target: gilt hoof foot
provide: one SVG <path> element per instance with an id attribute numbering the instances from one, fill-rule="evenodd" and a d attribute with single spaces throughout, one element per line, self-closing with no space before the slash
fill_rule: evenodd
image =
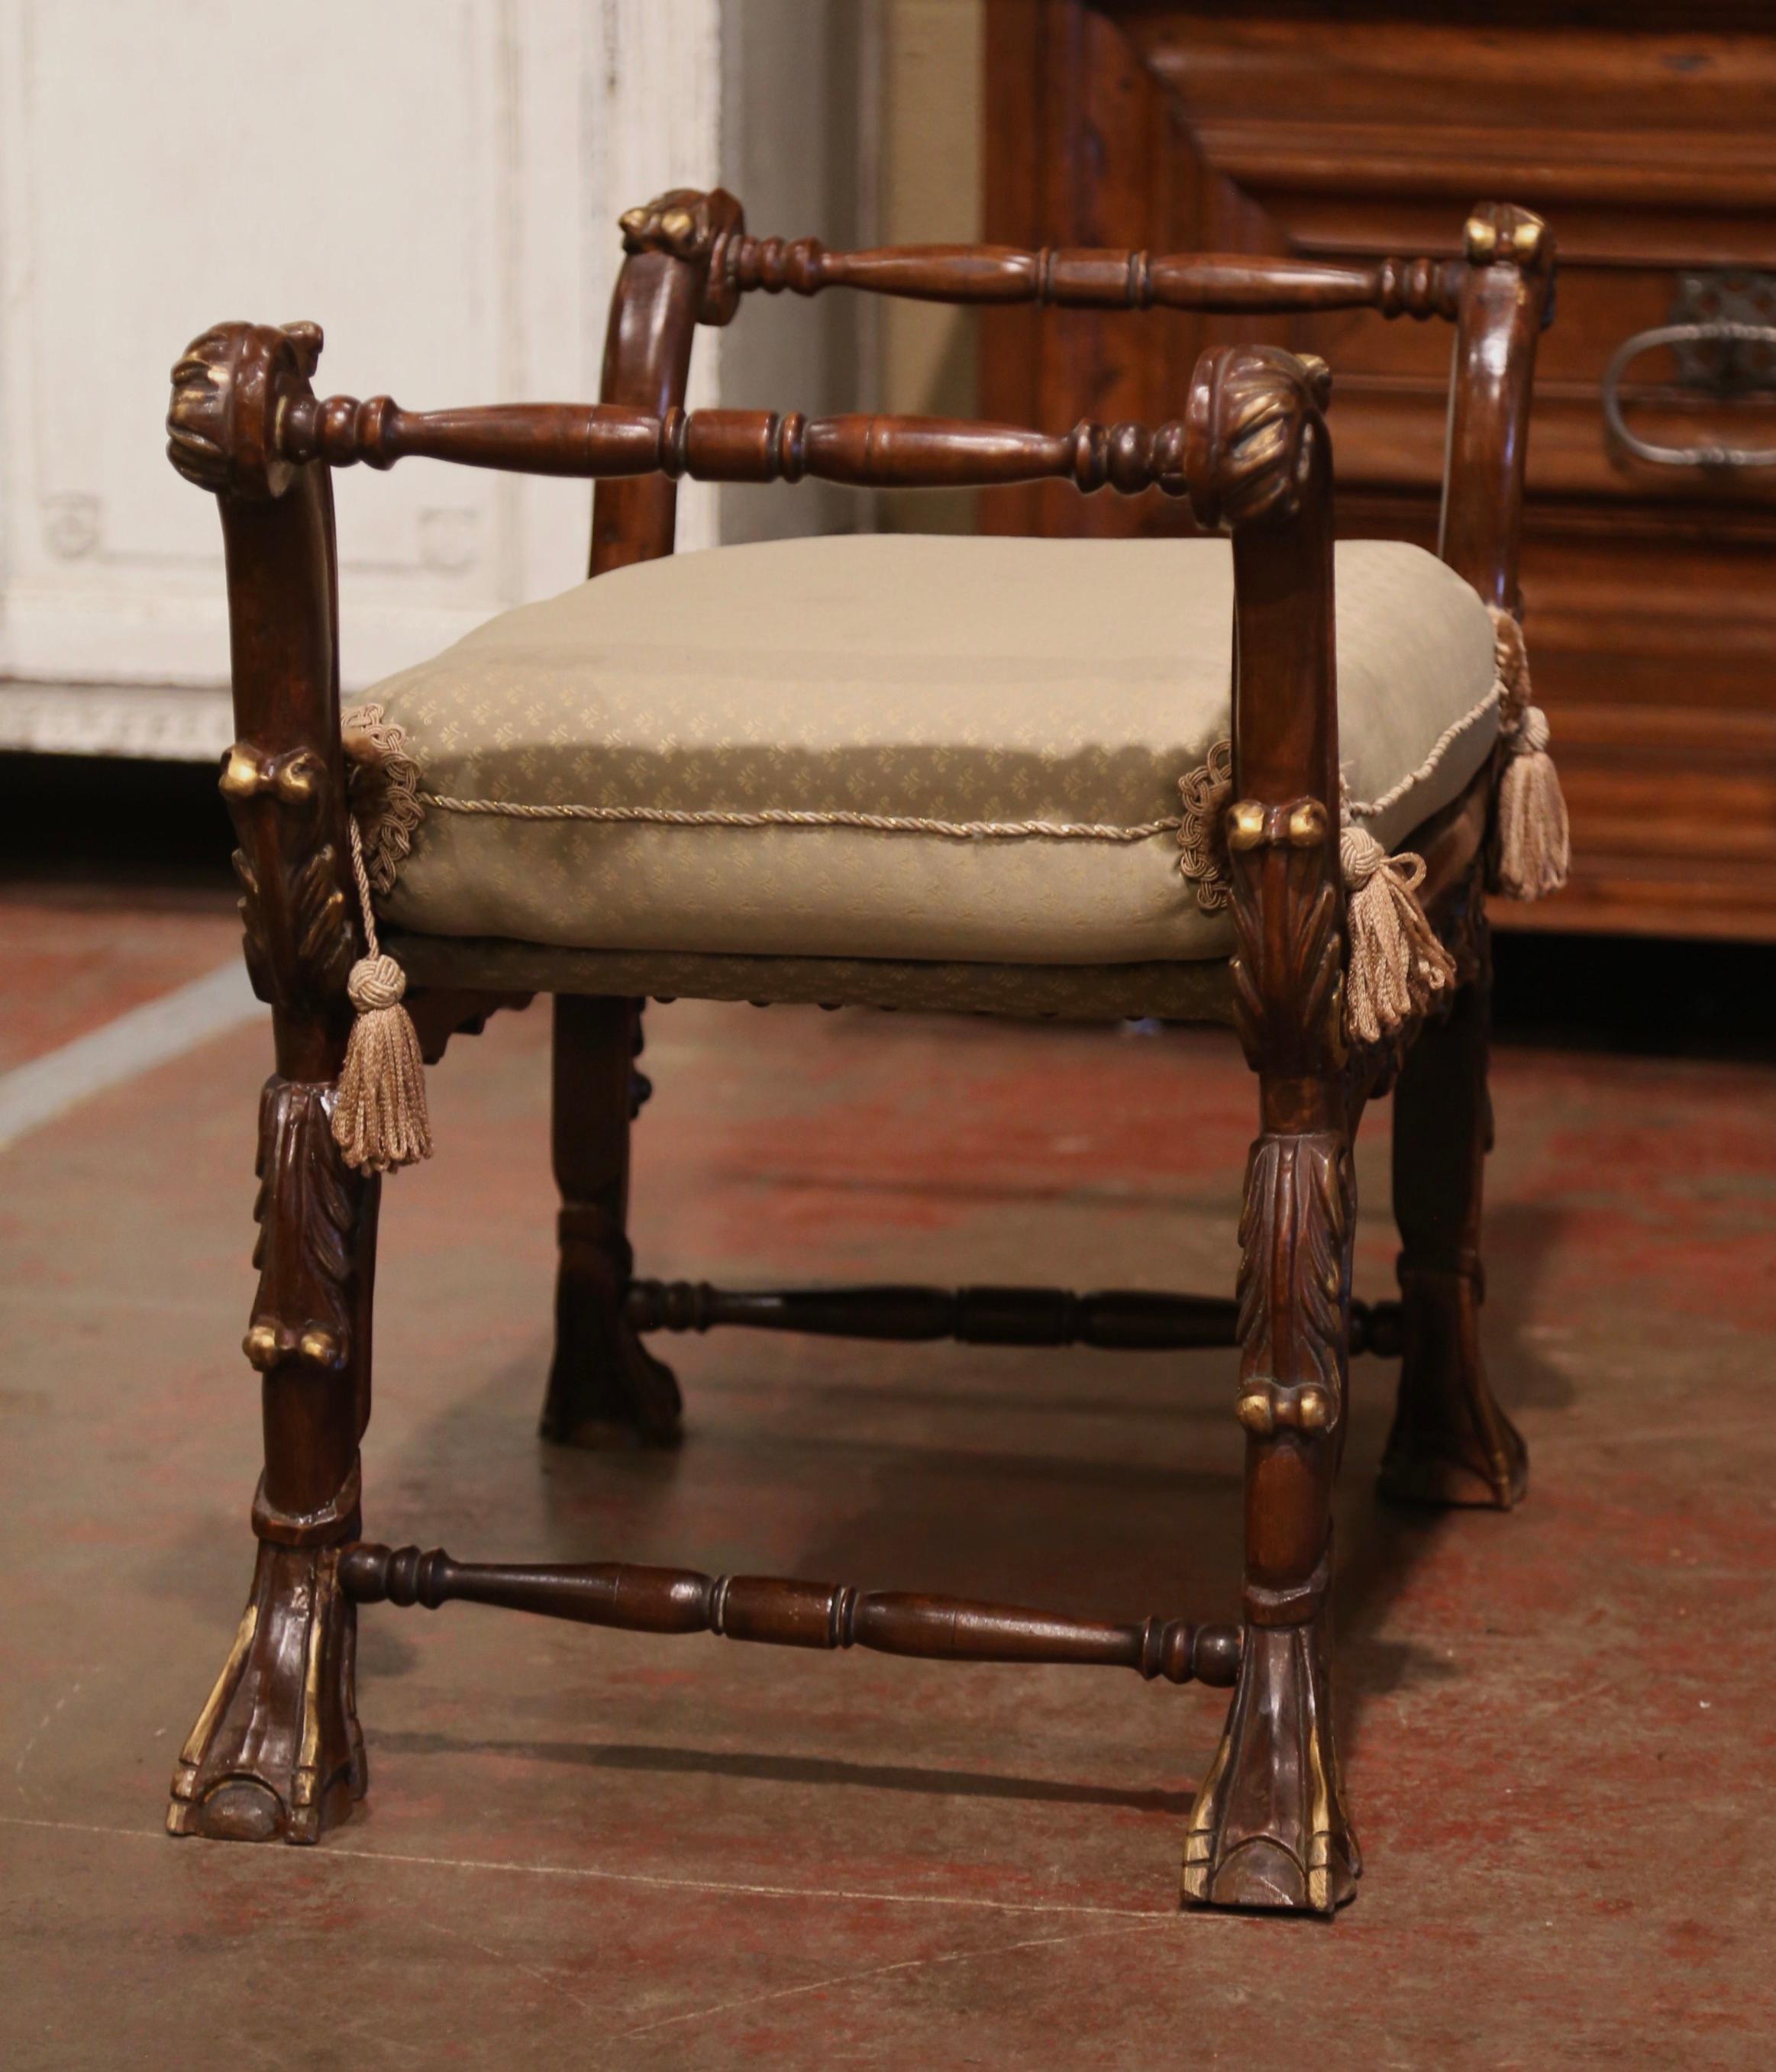
<path id="1" fill-rule="evenodd" d="M 312 1844 L 327 1828 L 343 1820 L 367 1788 L 367 1769 L 355 1707 L 356 1610 L 338 1589 L 336 1548 L 292 1548 L 261 1542 L 251 1597 L 220 1678 L 184 1745 L 173 1780 L 166 1825 L 170 1834 L 224 1840 Z"/>
<path id="2" fill-rule="evenodd" d="M 1342 1784 L 1333 1736 L 1323 1630 L 1318 1620 L 1303 1626 L 1248 1628 L 1240 1675 L 1222 1740 L 1192 1812 L 1183 1866 L 1182 1897 L 1186 1905 L 1330 1914 L 1353 1897 L 1361 1860 L 1344 1807 Z"/>

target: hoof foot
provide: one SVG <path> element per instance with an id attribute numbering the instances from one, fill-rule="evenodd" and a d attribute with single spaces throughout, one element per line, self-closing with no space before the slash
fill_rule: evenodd
<path id="1" fill-rule="evenodd" d="M 1353 1897 L 1361 1860 L 1344 1807 L 1342 1782 L 1333 1737 L 1323 1630 L 1318 1620 L 1301 1627 L 1248 1628 L 1240 1672 L 1219 1747 L 1192 1812 L 1183 1867 L 1182 1898 L 1186 1905 L 1330 1914 Z"/>
<path id="2" fill-rule="evenodd" d="M 1513 1508 L 1527 1491 L 1527 1450 L 1523 1438 L 1498 1406 L 1487 1379 L 1479 1346 L 1478 1276 L 1465 1272 L 1419 1271 L 1402 1268 L 1404 1345 L 1398 1408 L 1380 1470 L 1379 1493 L 1392 1501 L 1425 1506 Z"/>
<path id="3" fill-rule="evenodd" d="M 355 1712 L 356 1609 L 339 1593 L 335 1549 L 294 1549 L 261 1542 L 251 1597 L 220 1679 L 185 1744 L 173 1779 L 166 1824 L 170 1834 L 223 1840 L 310 1844 L 344 1819 L 368 1786 L 363 1743 Z"/>
<path id="4" fill-rule="evenodd" d="M 1395 1503 L 1434 1507 L 1488 1507 L 1509 1511 L 1523 1500 L 1527 1488 L 1527 1451 L 1521 1437 L 1499 1412 L 1504 1443 L 1498 1451 L 1478 1458 L 1478 1449 L 1466 1457 L 1453 1450 L 1429 1450 L 1418 1445 L 1388 1448 L 1379 1472 L 1377 1488 L 1383 1497 Z"/>
<path id="5" fill-rule="evenodd" d="M 648 1350 L 632 1327 L 619 1317 L 596 1334 L 580 1330 L 560 1334 L 540 1426 L 541 1436 L 553 1442 L 589 1450 L 629 1447 L 674 1448 L 682 1441 L 681 1396 L 672 1369 Z"/>

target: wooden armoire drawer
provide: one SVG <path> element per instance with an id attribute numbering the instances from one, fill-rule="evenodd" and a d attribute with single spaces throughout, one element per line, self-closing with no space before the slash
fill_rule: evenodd
<path id="1" fill-rule="evenodd" d="M 1601 405 L 1602 374 L 1624 339 L 1670 320 L 1689 276 L 1776 273 L 1776 14 L 1754 4 L 1450 5 L 1266 0 L 1235 10 L 1125 0 L 993 0 L 989 43 L 987 236 L 1001 240 L 1359 256 L 1453 253 L 1469 205 L 1480 198 L 1517 201 L 1546 216 L 1560 249 L 1556 318 L 1543 344 L 1530 448 L 1523 594 L 1539 695 L 1550 711 L 1574 826 L 1574 882 L 1559 902 L 1499 914 L 1506 923 L 1776 939 L 1776 470 L 1665 469 L 1611 450 Z M 1325 356 L 1335 372 L 1331 419 L 1342 531 L 1434 539 L 1451 335 L 1445 325 L 1339 314 L 1264 328 L 1255 320 L 993 310 L 982 323 L 982 401 L 989 415 L 1058 426 L 1083 413 L 1159 419 L 1175 413 L 1203 343 L 1258 334 Z M 1663 350 L 1628 368 L 1622 394 L 1635 430 L 1675 446 L 1730 429 L 1734 444 L 1776 446 L 1776 388 L 1744 389 L 1727 402 L 1684 382 Z M 982 501 L 984 523 L 1007 531 L 1170 530 L 1188 522 L 1157 498 L 1120 507 L 1047 492 L 1001 492 Z"/>

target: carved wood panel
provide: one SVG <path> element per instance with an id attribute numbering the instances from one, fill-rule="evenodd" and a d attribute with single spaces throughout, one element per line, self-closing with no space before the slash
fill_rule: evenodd
<path id="1" fill-rule="evenodd" d="M 1523 579 L 1540 692 L 1552 715 L 1574 831 L 1574 883 L 1559 902 L 1498 915 L 1503 924 L 1776 937 L 1776 479 L 1652 467 L 1610 452 L 1598 400 L 1602 368 L 1624 337 L 1667 319 L 1683 272 L 1732 265 L 1776 270 L 1776 23 L 1752 4 L 1552 6 L 1268 0 L 1238 10 L 1121 0 L 996 0 L 989 22 L 987 236 L 1178 249 L 1259 250 L 1347 261 L 1402 249 L 1453 253 L 1470 203 L 1507 199 L 1545 213 L 1560 245 L 1557 315 L 1540 357 Z M 1433 541 L 1450 350 L 1448 330 L 1346 313 L 1276 322 L 1004 310 L 986 316 L 982 366 L 984 414 L 1063 424 L 1084 408 L 1153 419 L 1174 409 L 1202 345 L 1239 335 L 1318 353 L 1330 363 L 1340 531 Z M 989 494 L 983 521 L 1000 530 L 1168 532 L 1189 529 L 1188 515 L 1152 497 L 1119 506 L 1046 487 Z M 1630 421 L 1679 444 L 1722 424 L 1719 407 L 1676 385 L 1675 367 L 1654 355 L 1631 370 Z M 1740 443 L 1776 443 L 1776 391 L 1733 405 Z"/>

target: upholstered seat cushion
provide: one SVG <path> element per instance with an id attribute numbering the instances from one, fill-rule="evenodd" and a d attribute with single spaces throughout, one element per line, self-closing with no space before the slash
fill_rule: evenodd
<path id="1" fill-rule="evenodd" d="M 1179 780 L 1230 732 L 1232 572 L 1226 542 L 850 535 L 716 549 L 630 567 L 495 619 L 444 653 L 366 693 L 406 730 L 427 805 L 384 911 L 407 930 L 590 948 L 1077 964 L 1223 956 L 1229 947 L 1226 915 L 1204 913 L 1178 865 Z M 1492 627 L 1472 588 L 1417 547 L 1360 541 L 1338 548 L 1336 602 L 1342 757 L 1355 812 L 1388 846 L 1459 792 L 1489 753 L 1498 728 Z M 713 825 L 697 816 L 813 815 L 814 824 Z M 834 824 L 832 816 L 936 822 L 961 832 Z M 676 825 L 628 815 L 692 816 Z"/>

